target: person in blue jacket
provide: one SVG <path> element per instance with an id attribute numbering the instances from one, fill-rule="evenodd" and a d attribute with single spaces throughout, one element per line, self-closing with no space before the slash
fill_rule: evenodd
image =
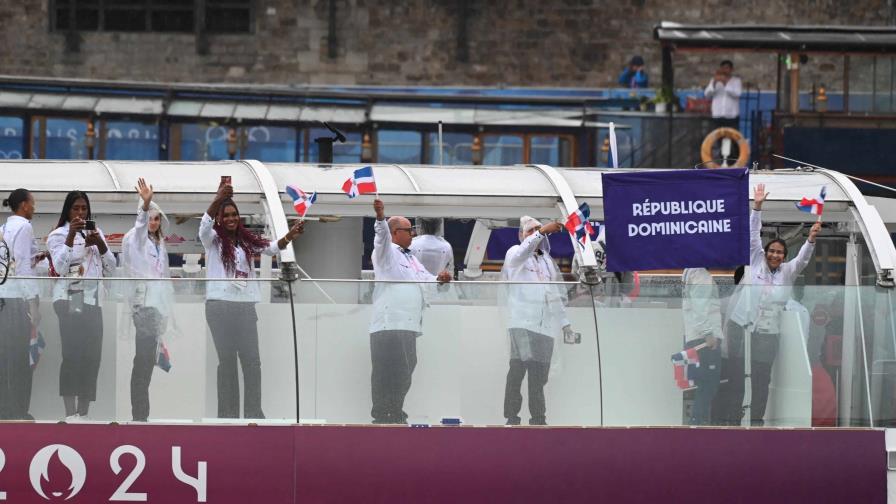
<path id="1" fill-rule="evenodd" d="M 648 77 L 645 69 L 644 68 L 644 59 L 640 56 L 637 55 L 632 57 L 627 67 L 623 70 L 618 79 L 619 85 L 630 88 L 648 88 Z"/>

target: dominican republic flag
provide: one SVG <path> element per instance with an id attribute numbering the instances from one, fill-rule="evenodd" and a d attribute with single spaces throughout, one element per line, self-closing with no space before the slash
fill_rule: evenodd
<path id="1" fill-rule="evenodd" d="M 172 366 L 170 359 L 170 355 L 166 345 L 160 339 L 157 344 L 157 354 L 156 365 L 165 372 L 169 372 Z"/>
<path id="2" fill-rule="evenodd" d="M 702 344 L 694 347 L 688 348 L 681 352 L 676 353 L 671 356 L 673 367 L 673 373 L 676 384 L 682 390 L 695 387 L 695 380 L 700 364 L 698 350 L 706 345 Z"/>
<path id="3" fill-rule="evenodd" d="M 40 332 L 36 328 L 32 328 L 30 337 L 29 348 L 29 363 L 31 368 L 35 369 L 40 359 L 42 353 L 46 346 L 45 340 Z"/>
<path id="4" fill-rule="evenodd" d="M 355 170 L 352 177 L 345 181 L 341 189 L 345 192 L 349 198 L 353 198 L 361 194 L 377 193 L 377 189 L 372 168 L 371 165 Z"/>
<path id="5" fill-rule="evenodd" d="M 823 212 L 824 201 L 826 196 L 826 186 L 822 186 L 819 197 L 817 198 L 809 198 L 803 197 L 800 202 L 795 204 L 796 208 L 804 212 L 821 216 Z"/>
<path id="6" fill-rule="evenodd" d="M 569 233 L 575 236 L 576 240 L 580 245 L 584 246 L 586 235 L 593 235 L 593 229 L 589 221 L 590 213 L 590 206 L 584 201 L 576 211 L 568 216 L 565 226 Z"/>
<path id="7" fill-rule="evenodd" d="M 304 217 L 308 210 L 316 200 L 317 195 L 316 192 L 306 193 L 294 185 L 288 185 L 286 188 L 286 192 L 293 201 L 294 207 L 299 216 Z"/>

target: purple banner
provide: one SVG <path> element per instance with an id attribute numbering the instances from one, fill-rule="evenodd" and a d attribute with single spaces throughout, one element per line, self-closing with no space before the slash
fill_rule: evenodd
<path id="1" fill-rule="evenodd" d="M 747 169 L 734 169 L 659 171 L 604 174 L 602 178 L 608 270 L 613 271 L 651 270 L 669 268 L 705 267 L 729 267 L 747 264 L 749 260 L 749 178 Z"/>

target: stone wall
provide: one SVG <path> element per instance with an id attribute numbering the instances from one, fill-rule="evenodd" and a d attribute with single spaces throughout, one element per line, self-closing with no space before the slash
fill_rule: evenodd
<path id="1" fill-rule="evenodd" d="M 7 0 L 0 3 L 0 74 L 170 82 L 220 82 L 266 84 L 329 84 L 600 87 L 614 87 L 618 73 L 634 53 L 645 57 L 653 86 L 660 80 L 660 50 L 651 30 L 661 20 L 689 23 L 746 23 L 880 25 L 894 22 L 894 8 L 888 0 L 676 0 L 428 0 L 254 0 L 254 32 L 246 35 L 207 35 L 208 54 L 200 54 L 194 34 L 84 32 L 78 35 L 79 51 L 66 50 L 65 34 L 49 30 L 48 0 Z M 776 66 L 774 54 L 693 54 L 679 54 L 675 58 L 677 87 L 701 86 L 711 75 L 719 59 L 732 58 L 745 83 L 768 89 L 774 88 Z M 811 71 L 818 81 L 835 81 L 842 72 L 842 63 L 834 57 Z M 329 1 L 336 1 L 335 58 L 329 57 Z"/>

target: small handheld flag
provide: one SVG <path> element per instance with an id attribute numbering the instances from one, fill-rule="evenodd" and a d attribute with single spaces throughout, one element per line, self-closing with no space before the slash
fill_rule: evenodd
<path id="1" fill-rule="evenodd" d="M 571 235 L 575 236 L 577 242 L 584 247 L 585 243 L 585 237 L 589 235 L 593 234 L 593 229 L 589 221 L 590 215 L 590 208 L 587 202 L 583 202 L 576 211 L 568 216 L 565 226 Z"/>
<path id="2" fill-rule="evenodd" d="M 46 346 L 43 334 L 33 327 L 31 333 L 29 343 L 29 364 L 31 369 L 35 369 L 39 362 L 41 356 Z"/>
<path id="3" fill-rule="evenodd" d="M 300 217 L 304 217 L 308 210 L 316 200 L 317 195 L 316 192 L 306 193 L 294 185 L 287 185 L 286 190 L 287 194 L 292 198 L 294 207 Z"/>
<path id="4" fill-rule="evenodd" d="M 353 198 L 361 194 L 377 193 L 378 192 L 374 177 L 372 166 L 365 166 L 365 167 L 355 170 L 352 177 L 345 181 L 341 189 L 345 192 L 349 198 Z"/>
<path id="5" fill-rule="evenodd" d="M 706 346 L 705 343 L 684 350 L 684 351 L 673 354 L 671 358 L 673 365 L 673 373 L 676 384 L 682 390 L 694 387 L 696 375 L 700 366 L 698 350 Z"/>
<path id="6" fill-rule="evenodd" d="M 159 340 L 157 346 L 157 354 L 156 365 L 165 372 L 169 372 L 172 366 L 169 352 L 165 343 Z"/>
<path id="7" fill-rule="evenodd" d="M 800 202 L 795 204 L 797 209 L 804 212 L 816 215 L 821 216 L 823 212 L 824 201 L 826 196 L 826 186 L 822 186 L 819 197 L 817 198 L 809 198 L 803 197 Z"/>

